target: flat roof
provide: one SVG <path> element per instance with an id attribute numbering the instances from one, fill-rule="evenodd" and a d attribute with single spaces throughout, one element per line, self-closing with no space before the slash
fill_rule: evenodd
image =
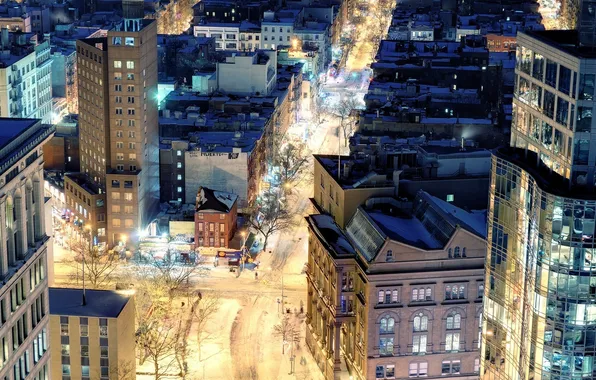
<path id="1" fill-rule="evenodd" d="M 83 289 L 69 288 L 54 288 L 50 287 L 49 292 L 50 314 L 53 315 L 72 316 L 89 317 L 112 318 L 117 318 L 130 299 L 130 296 L 117 291 L 107 290 L 86 290 L 86 298 L 87 304 L 83 307 L 82 300 Z"/>
<path id="2" fill-rule="evenodd" d="M 0 118 L 0 149 L 6 146 L 6 145 L 20 134 L 37 124 L 39 120 L 37 119 L 4 118 Z"/>
<path id="3" fill-rule="evenodd" d="M 596 58 L 596 48 L 589 46 L 579 46 L 579 34 L 577 30 L 541 30 L 539 31 L 527 31 L 522 33 L 530 37 L 557 48 L 579 58 Z"/>

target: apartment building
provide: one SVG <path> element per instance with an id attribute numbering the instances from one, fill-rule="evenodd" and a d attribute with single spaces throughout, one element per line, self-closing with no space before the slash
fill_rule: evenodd
<path id="1" fill-rule="evenodd" d="M 340 379 L 349 367 L 353 379 L 396 379 L 424 377 L 437 378 L 477 379 L 479 374 L 485 251 L 486 212 L 466 212 L 421 190 L 413 201 L 396 200 L 390 197 L 372 197 L 359 207 L 343 231 L 328 214 L 307 216 L 309 236 L 307 323 L 306 342 L 326 379 Z"/>
<path id="2" fill-rule="evenodd" d="M 52 138 L 53 128 L 41 124 L 39 120 L 2 118 L 0 133 L 0 220 L 0 234 L 4 237 L 0 246 L 0 273 L 3 281 L 0 290 L 0 377 L 4 379 L 25 379 L 46 380 L 50 378 L 49 365 L 48 308 L 48 281 L 47 256 L 51 241 L 46 234 L 44 195 L 43 146 Z"/>
<path id="3" fill-rule="evenodd" d="M 570 31 L 555 30 L 518 33 L 517 42 L 514 97 L 510 147 L 495 151 L 493 158 L 489 196 L 488 245 L 484 315 L 481 377 L 487 379 L 535 379 L 596 378 L 593 353 L 596 348 L 596 287 L 594 245 L 596 198 L 595 185 L 596 143 L 592 137 L 596 131 L 596 124 L 594 120 L 596 63 L 594 34 L 593 1 L 583 1 L 580 5 L 578 30 Z"/>
<path id="4" fill-rule="evenodd" d="M 213 190 L 205 187 L 201 187 L 197 195 L 194 219 L 195 229 L 195 243 L 196 247 L 211 247 L 228 248 L 237 228 L 237 204 L 238 196 L 235 194 Z"/>
<path id="5" fill-rule="evenodd" d="M 111 379 L 131 380 L 136 378 L 135 338 L 135 315 L 134 298 L 122 292 L 106 290 L 87 290 L 68 288 L 49 288 L 50 310 L 51 379 L 64 379 L 101 380 Z M 85 292 L 85 301 L 83 301 L 83 292 Z"/>
<path id="6" fill-rule="evenodd" d="M 239 95 L 270 95 L 275 88 L 277 80 L 277 55 L 276 51 L 269 50 L 265 51 L 245 52 L 239 52 L 230 56 L 226 57 L 225 61 L 216 63 L 217 77 L 217 88 L 228 93 Z"/>
<path id="7" fill-rule="evenodd" d="M 49 40 L 38 42 L 37 37 L 19 33 L 11 33 L 6 29 L 2 29 L 0 33 L 0 83 L 0 117 L 27 118 L 39 118 L 45 123 L 51 123 L 52 100 L 51 83 L 51 61 Z"/>
<path id="8" fill-rule="evenodd" d="M 125 1 L 123 5 L 125 12 L 124 20 L 106 33 L 108 37 L 90 38 L 77 41 L 77 55 L 78 77 L 81 171 L 86 182 L 93 182 L 88 188 L 98 188 L 98 193 L 105 197 L 106 213 L 98 214 L 95 220 L 77 211 L 76 217 L 79 224 L 90 224 L 93 239 L 110 246 L 123 245 L 138 238 L 138 231 L 148 226 L 156 214 L 159 201 L 158 159 L 157 80 L 157 30 L 155 21 L 143 19 L 142 3 Z M 67 189 L 66 194 L 67 204 L 73 207 L 78 197 Z M 68 174 L 64 180 L 74 189 L 77 181 L 72 180 Z M 99 224 L 109 221 L 104 235 Z M 89 193 L 84 196 L 89 199 L 96 194 Z"/>

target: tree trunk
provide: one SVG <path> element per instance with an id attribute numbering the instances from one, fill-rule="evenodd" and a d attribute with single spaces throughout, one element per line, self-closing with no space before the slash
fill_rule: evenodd
<path id="1" fill-rule="evenodd" d="M 159 366 L 157 358 L 154 358 L 154 366 L 155 376 L 155 380 L 159 380 L 160 379 L 159 372 Z"/>
<path id="2" fill-rule="evenodd" d="M 265 235 L 264 233 L 263 251 L 267 250 L 266 249 L 269 236 L 269 234 Z"/>

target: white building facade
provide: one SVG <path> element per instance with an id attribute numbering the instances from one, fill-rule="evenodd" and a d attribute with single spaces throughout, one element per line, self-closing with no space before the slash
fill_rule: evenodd
<path id="1" fill-rule="evenodd" d="M 53 136 L 53 128 L 43 126 L 39 121 L 2 119 L 0 125 L 4 126 L 1 136 L 7 139 L 0 147 L 0 227 L 0 271 L 3 281 L 0 293 L 0 378 L 5 379 L 26 379 L 45 380 L 49 379 L 49 352 L 48 317 L 49 313 L 47 263 L 48 248 L 52 241 L 46 234 L 43 167 L 43 145 Z"/>
<path id="2" fill-rule="evenodd" d="M 44 41 L 33 49 L 28 50 L 19 56 L 12 55 L 7 49 L 0 58 L 0 62 L 3 62 L 5 67 L 0 68 L 0 117 L 25 118 L 36 118 L 41 119 L 46 123 L 51 122 L 52 102 L 51 79 L 51 58 L 49 41 Z"/>
<path id="3" fill-rule="evenodd" d="M 195 37 L 211 37 L 215 38 L 216 50 L 236 50 L 240 49 L 240 24 L 226 23 L 212 23 L 214 24 L 200 25 L 193 26 L 193 33 Z"/>

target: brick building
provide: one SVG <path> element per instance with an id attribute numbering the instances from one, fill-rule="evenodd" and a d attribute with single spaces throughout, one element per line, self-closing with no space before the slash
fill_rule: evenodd
<path id="1" fill-rule="evenodd" d="M 235 194 L 213 190 L 205 187 L 200 187 L 196 199 L 195 228 L 195 241 L 196 247 L 207 247 L 228 248 L 231 241 L 237 228 L 237 204 L 238 196 Z"/>

